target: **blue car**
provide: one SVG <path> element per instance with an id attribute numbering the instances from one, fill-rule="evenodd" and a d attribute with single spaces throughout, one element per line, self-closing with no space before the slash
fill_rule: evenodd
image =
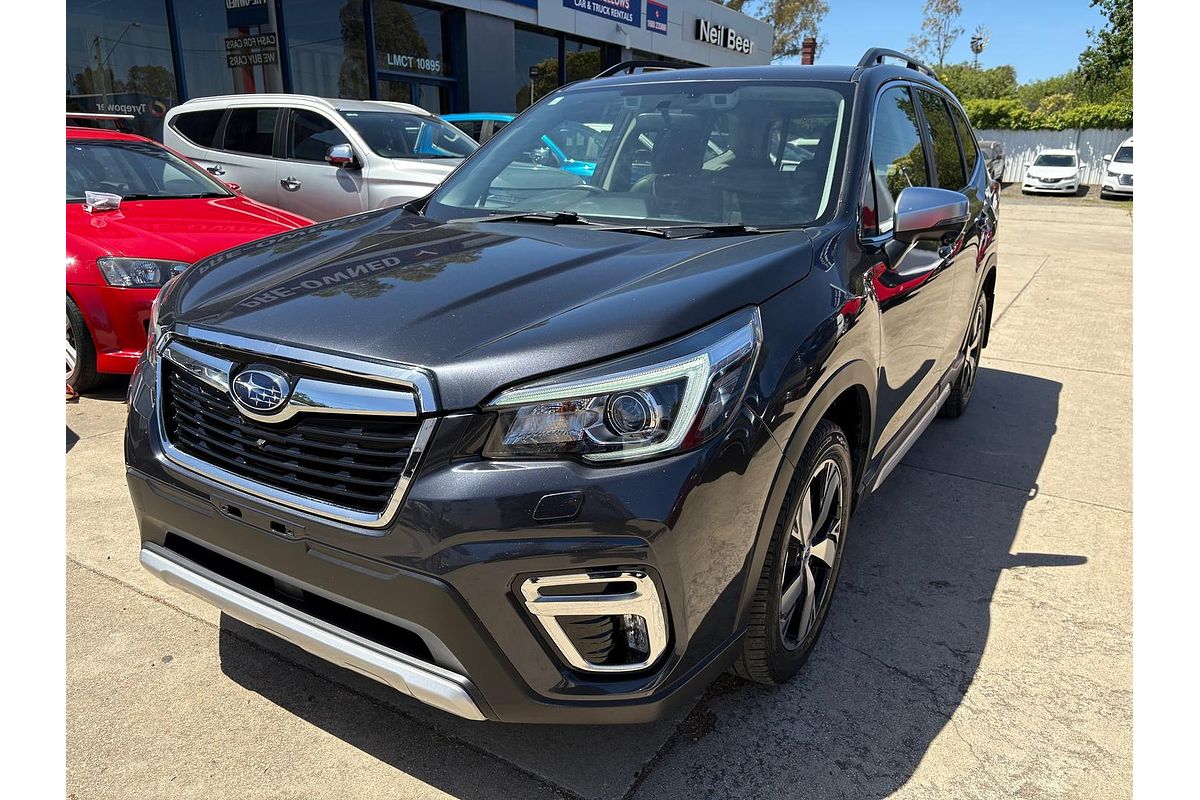
<path id="1" fill-rule="evenodd" d="M 596 168 L 595 156 L 603 145 L 607 135 L 583 124 L 571 123 L 562 125 L 554 134 L 554 139 L 549 134 L 542 137 L 545 147 L 531 154 L 536 163 L 556 167 L 569 173 L 590 179 Z M 504 113 L 464 113 L 443 115 L 442 118 L 465 132 L 482 145 L 514 119 L 516 115 Z"/>

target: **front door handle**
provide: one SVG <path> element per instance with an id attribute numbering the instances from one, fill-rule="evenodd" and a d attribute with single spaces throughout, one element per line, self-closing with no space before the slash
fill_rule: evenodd
<path id="1" fill-rule="evenodd" d="M 285 190 L 292 191 L 298 190 L 301 186 L 301 181 L 291 176 L 288 176 L 280 181 L 281 185 Z"/>
<path id="2" fill-rule="evenodd" d="M 226 171 L 219 165 L 214 165 L 204 168 L 211 174 L 217 176 L 224 175 Z"/>

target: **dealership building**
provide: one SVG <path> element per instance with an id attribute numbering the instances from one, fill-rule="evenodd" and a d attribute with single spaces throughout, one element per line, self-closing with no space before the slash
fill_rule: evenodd
<path id="1" fill-rule="evenodd" d="M 708 0 L 443 0 L 436 2 L 401 0 L 67 0 L 67 110 L 133 114 L 136 129 L 159 138 L 165 110 L 189 98 L 235 93 L 290 92 L 331 97 L 390 100 L 413 103 L 438 112 L 517 112 L 561 84 L 590 77 L 609 66 L 630 59 L 657 59 L 696 65 L 745 65 L 769 63 L 773 32 L 771 26 Z"/>

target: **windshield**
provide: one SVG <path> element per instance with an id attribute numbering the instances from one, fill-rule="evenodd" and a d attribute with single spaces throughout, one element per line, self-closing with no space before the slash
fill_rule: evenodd
<path id="1" fill-rule="evenodd" d="M 1113 160 L 1114 162 L 1121 163 L 1133 163 L 1133 146 L 1123 146 L 1118 149 Z"/>
<path id="2" fill-rule="evenodd" d="M 462 131 L 437 117 L 387 111 L 341 111 L 341 115 L 355 128 L 371 150 L 381 156 L 389 158 L 460 158 L 470 155 L 479 145 Z"/>
<path id="3" fill-rule="evenodd" d="M 84 201 L 86 191 L 113 193 L 128 199 L 172 199 L 202 197 L 226 197 L 232 194 L 227 188 L 198 169 L 161 147 L 147 142 L 95 141 L 72 140 L 66 144 L 66 202 Z"/>
<path id="4" fill-rule="evenodd" d="M 1075 155 L 1066 154 L 1058 155 L 1048 154 L 1044 154 L 1037 157 L 1033 166 L 1060 167 L 1072 167 L 1076 165 Z"/>
<path id="5" fill-rule="evenodd" d="M 544 99 L 508 126 L 487 148 L 444 182 L 431 197 L 424 213 L 435 219 L 447 220 L 503 214 L 574 212 L 590 220 L 601 218 L 622 222 L 765 227 L 789 227 L 808 224 L 823 216 L 834 202 L 848 88 L 835 84 L 716 81 L 666 81 L 593 89 L 576 88 Z M 549 140 L 570 158 L 595 163 L 595 169 L 580 170 L 547 155 Z"/>

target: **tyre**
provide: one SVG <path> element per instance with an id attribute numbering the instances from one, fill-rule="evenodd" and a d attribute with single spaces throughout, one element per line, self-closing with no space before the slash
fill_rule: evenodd
<path id="1" fill-rule="evenodd" d="M 802 454 L 778 518 L 751 605 L 749 629 L 733 671 L 744 679 L 770 685 L 785 682 L 801 668 L 816 643 L 829 610 L 841 564 L 851 502 L 852 467 L 847 439 L 839 427 L 828 420 L 821 420 Z"/>
<path id="2" fill-rule="evenodd" d="M 95 347 L 83 316 L 69 295 L 66 300 L 66 383 L 78 392 L 86 392 L 101 386 L 105 381 L 105 376 L 96 371 L 96 356 Z"/>
<path id="3" fill-rule="evenodd" d="M 961 416 L 965 411 L 972 395 L 977 378 L 983 345 L 983 336 L 986 324 L 988 308 L 988 299 L 986 294 L 981 293 L 972 316 L 968 335 L 964 347 L 964 364 L 945 402 L 938 413 L 945 418 L 956 418 Z"/>

